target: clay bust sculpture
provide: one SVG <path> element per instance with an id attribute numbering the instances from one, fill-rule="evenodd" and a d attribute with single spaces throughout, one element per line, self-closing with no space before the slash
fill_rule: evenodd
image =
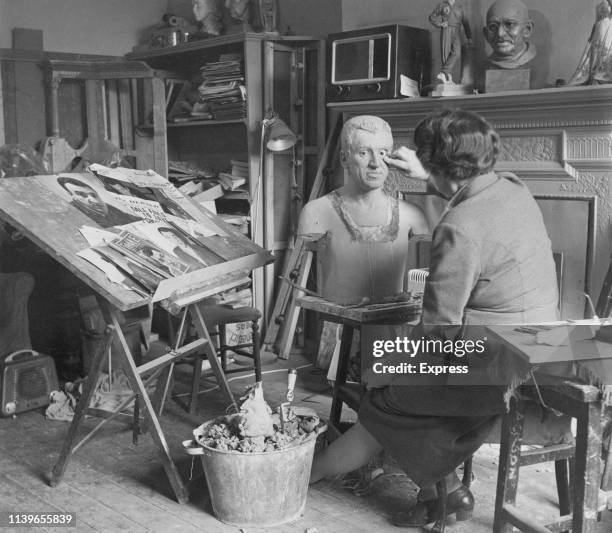
<path id="1" fill-rule="evenodd" d="M 251 0 L 225 0 L 225 7 L 229 14 L 232 20 L 237 21 L 242 23 L 242 28 L 244 32 L 249 32 L 253 31 L 250 20 L 251 16 L 251 5 L 250 7 Z"/>
<path id="2" fill-rule="evenodd" d="M 223 25 L 222 21 L 223 15 L 219 0 L 193 0 L 192 5 L 195 18 L 200 24 L 203 32 L 215 36 L 220 35 L 223 29 Z"/>
<path id="3" fill-rule="evenodd" d="M 319 256 L 321 271 L 318 292 L 326 299 L 343 304 L 358 303 L 366 298 L 370 301 L 380 301 L 402 292 L 409 238 L 410 233 L 428 233 L 427 223 L 420 209 L 413 205 L 388 195 L 383 189 L 389 171 L 384 158 L 392 154 L 393 140 L 389 124 L 380 118 L 373 116 L 357 116 L 348 120 L 342 129 L 340 159 L 344 172 L 344 185 L 338 189 L 305 205 L 300 216 L 298 234 L 328 234 L 325 249 Z"/>
<path id="4" fill-rule="evenodd" d="M 436 7 L 429 17 L 429 22 L 440 30 L 441 71 L 437 78 L 444 82 L 452 82 L 452 72 L 455 65 L 461 57 L 461 27 L 463 27 L 466 37 L 468 46 L 472 46 L 472 35 L 470 26 L 463 9 L 462 5 L 454 0 L 443 0 Z"/>
<path id="5" fill-rule="evenodd" d="M 612 0 L 604 0 L 596 6 L 596 20 L 589 39 L 577 68 L 568 85 L 575 85 L 608 83 L 612 83 Z"/>
<path id="6" fill-rule="evenodd" d="M 529 68 L 529 63 L 536 57 L 536 49 L 534 45 L 526 40 L 532 32 L 534 24 L 528 17 L 528 10 L 525 4 L 519 0 L 498 0 L 490 6 L 486 16 L 486 25 L 483 29 L 484 37 L 491 47 L 493 52 L 487 59 L 487 68 L 512 69 Z"/>

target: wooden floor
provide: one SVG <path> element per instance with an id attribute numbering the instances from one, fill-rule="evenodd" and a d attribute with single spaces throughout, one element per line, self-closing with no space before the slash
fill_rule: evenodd
<path id="1" fill-rule="evenodd" d="M 69 423 L 45 420 L 41 411 L 32 411 L 11 419 L 0 419 L 0 511 L 73 512 L 77 513 L 77 527 L 68 531 L 133 532 L 226 532 L 239 530 L 220 522 L 213 516 L 200 462 L 183 453 L 181 442 L 191 437 L 191 430 L 201 423 L 223 412 L 225 407 L 218 391 L 208 390 L 215 386 L 203 381 L 198 416 L 190 416 L 177 402 L 185 400 L 189 367 L 183 366 L 178 373 L 174 391 L 179 396 L 168 403 L 161 421 L 173 456 L 190 490 L 190 502 L 181 506 L 175 501 L 168 481 L 158 459 L 157 450 L 148 434 L 141 436 L 138 446 L 132 445 L 130 429 L 123 423 L 113 421 L 73 456 L 62 483 L 54 489 L 48 485 L 48 477 L 57 457 Z M 412 504 L 416 493 L 414 485 L 403 475 L 387 475 L 375 481 L 370 496 L 358 497 L 343 489 L 341 479 L 323 481 L 309 488 L 306 512 L 300 519 L 269 531 L 304 533 L 309 528 L 316 528 L 317 533 L 399 531 L 389 523 L 390 514 Z M 285 391 L 286 367 L 299 367 L 295 401 L 314 408 L 325 417 L 329 411 L 329 389 L 323 374 L 302 357 L 295 356 L 289 361 L 263 367 L 266 398 L 273 407 L 279 404 Z M 491 533 L 497 466 L 497 447 L 486 445 L 476 454 L 473 490 L 477 503 L 474 518 L 469 522 L 450 523 L 449 532 L 476 533 Z M 519 505 L 530 510 L 534 516 L 554 519 L 556 495 L 552 464 L 522 468 Z M 252 375 L 234 374 L 231 381 L 232 388 L 238 396 L 252 381 Z M 612 512 L 606 512 L 596 531 L 610 533 L 612 529 Z M 91 429 L 99 420 L 90 417 L 84 424 Z M 248 528 L 249 532 L 267 530 Z M 48 530 L 35 527 L 36 532 Z M 25 527 L 14 531 L 29 531 Z M 51 533 L 60 531 L 49 527 Z"/>

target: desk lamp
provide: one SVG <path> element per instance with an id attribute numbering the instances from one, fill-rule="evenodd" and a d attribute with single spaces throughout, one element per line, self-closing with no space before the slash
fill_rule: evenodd
<path id="1" fill-rule="evenodd" d="M 265 148 L 272 152 L 281 152 L 294 147 L 298 140 L 297 136 L 279 116 L 274 110 L 270 108 L 262 121 L 261 132 L 259 170 L 256 184 L 253 193 L 251 212 L 252 218 L 252 234 L 251 238 L 255 240 L 257 234 L 258 222 L 257 209 L 259 192 L 263 175 L 263 168 L 265 155 Z M 292 174 L 292 188 L 296 189 L 297 187 L 294 170 Z M 295 163 L 291 167 L 295 169 Z"/>
<path id="2" fill-rule="evenodd" d="M 293 151 L 292 157 L 293 157 L 291 177 L 292 198 L 295 198 L 297 194 L 297 185 L 295 171 L 295 152 L 294 148 L 298 140 L 297 136 L 273 109 L 269 108 L 262 122 L 261 129 L 260 154 L 259 169 L 257 182 L 253 191 L 253 197 L 251 206 L 252 226 L 252 233 L 251 237 L 254 241 L 257 236 L 259 224 L 258 203 L 259 205 L 258 197 L 263 176 L 264 159 L 266 155 L 266 149 L 273 153 L 277 153 L 292 149 Z M 272 360 L 276 361 L 276 354 L 262 351 L 261 356 L 262 363 Z M 293 230 L 293 216 L 291 208 L 290 213 L 291 220 L 290 224 Z M 267 244 L 264 234 L 263 239 L 264 248 Z"/>
<path id="3" fill-rule="evenodd" d="M 262 122 L 265 134 L 267 131 L 267 138 L 266 147 L 273 152 L 278 152 L 286 150 L 293 147 L 297 142 L 297 136 L 277 114 L 272 110 L 268 110 L 266 116 Z"/>

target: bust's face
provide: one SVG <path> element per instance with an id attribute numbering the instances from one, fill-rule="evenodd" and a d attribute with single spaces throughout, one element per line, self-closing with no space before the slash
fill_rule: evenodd
<path id="1" fill-rule="evenodd" d="M 483 30 L 485 38 L 497 56 L 510 59 L 515 57 L 522 53 L 526 46 L 526 39 L 531 33 L 533 26 L 533 22 L 528 19 L 528 14 L 524 4 L 509 0 L 505 0 L 492 5 L 487 14 L 487 20 L 485 28 Z"/>
<path id="2" fill-rule="evenodd" d="M 382 187 L 388 175 L 388 167 L 382 157 L 389 155 L 393 148 L 393 138 L 389 132 L 379 130 L 374 132 L 356 130 L 352 136 L 349 149 L 342 154 L 342 162 L 348 173 L 348 178 L 359 190 L 366 191 Z"/>

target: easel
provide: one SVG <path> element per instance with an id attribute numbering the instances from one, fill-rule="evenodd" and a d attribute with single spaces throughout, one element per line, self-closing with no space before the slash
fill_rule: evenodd
<path id="1" fill-rule="evenodd" d="M 107 326 L 100 348 L 94 359 L 84 391 L 52 475 L 51 483 L 54 487 L 61 481 L 71 455 L 111 419 L 116 418 L 131 401 L 135 399 L 134 420 L 138 421 L 140 403 L 144 406 L 145 419 L 151 426 L 151 437 L 159 449 L 162 463 L 177 499 L 181 503 L 187 501 L 187 491 L 170 456 L 169 448 L 158 419 L 166 397 L 174 364 L 187 356 L 196 354 L 209 360 L 217 382 L 230 406 L 236 404 L 216 354 L 198 304 L 204 299 L 247 282 L 249 272 L 272 261 L 272 256 L 227 225 L 188 200 L 184 206 L 199 220 L 211 222 L 225 233 L 225 239 L 231 243 L 231 250 L 227 250 L 226 258 L 231 251 L 235 256 L 220 263 L 168 280 L 168 296 L 159 303 L 173 314 L 182 314 L 181 325 L 174 350 L 151 361 L 137 366 L 120 325 L 120 313 L 152 304 L 151 300 L 110 281 L 103 272 L 76 254 L 89 245 L 78 229 L 84 225 L 94 225 L 92 220 L 47 188 L 43 182 L 54 176 L 0 179 L 0 220 L 8 222 L 91 288 L 95 294 Z M 106 413 L 90 409 L 89 405 L 106 355 L 114 337 L 118 340 L 120 348 L 119 356 L 133 392 L 132 396 L 123 402 L 114 413 Z M 86 414 L 103 415 L 104 419 L 79 442 L 75 443 L 79 427 Z M 195 327 L 199 338 L 183 346 L 188 315 Z M 146 387 L 158 377 L 155 393 L 150 397 Z M 139 429 L 135 424 L 134 441 Z"/>
<path id="2" fill-rule="evenodd" d="M 296 301 L 299 295 L 294 294 L 293 287 L 284 281 L 280 286 L 273 310 L 266 330 L 262 350 L 270 351 L 278 354 L 280 359 L 288 359 L 298 319 L 299 311 Z M 323 194 L 325 182 L 332 173 L 333 161 L 337 158 L 338 144 L 342 127 L 342 119 L 338 116 L 325 147 L 309 197 L 308 202 L 318 198 Z M 306 248 L 306 242 L 302 237 L 298 237 L 284 265 L 283 272 L 283 277 L 287 278 L 299 285 L 304 287 L 311 267 L 312 254 L 305 254 Z"/>
<path id="3" fill-rule="evenodd" d="M 202 350 L 210 363 L 216 379 L 229 404 L 238 409 L 213 347 L 211 340 L 197 303 L 203 298 L 216 293 L 218 289 L 211 289 L 203 293 L 199 293 L 193 297 L 191 302 L 184 307 L 175 347 L 171 352 L 142 365 L 136 366 L 128 345 L 120 326 L 116 310 L 104 301 L 99 301 L 108 325 L 101 346 L 94 358 L 91 369 L 57 462 L 53 469 L 50 484 L 55 487 L 61 482 L 71 455 L 107 423 L 114 418 L 135 399 L 144 404 L 146 418 L 151 426 L 151 437 L 159 449 L 162 463 L 178 502 L 185 503 L 188 499 L 188 492 L 170 455 L 169 448 L 158 419 L 161 413 L 168 390 L 174 365 L 183 358 L 195 354 L 202 356 Z M 96 387 L 99 375 L 113 336 L 119 340 L 121 347 L 121 356 L 125 365 L 124 369 L 134 393 L 123 402 L 117 410 L 104 419 L 79 442 L 75 443 L 79 428 L 87 414 L 92 414 L 89 404 Z M 184 346 L 180 346 L 185 339 L 186 319 L 189 315 L 198 332 L 199 338 Z M 150 397 L 146 386 L 156 378 L 158 380 L 153 398 Z M 135 433 L 138 431 L 138 410 L 134 410 Z M 153 373 L 143 381 L 143 376 L 149 372 Z M 244 281 L 238 280 L 236 286 Z M 95 415 L 100 415 L 96 409 Z"/>

